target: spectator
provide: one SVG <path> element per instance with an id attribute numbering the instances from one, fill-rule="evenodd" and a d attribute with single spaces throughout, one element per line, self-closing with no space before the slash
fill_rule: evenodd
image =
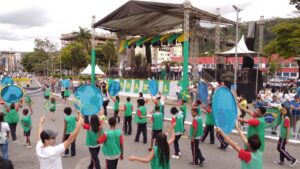
<path id="1" fill-rule="evenodd" d="M 2 113 L 0 113 L 0 141 L 1 139 L 0 146 L 2 152 L 3 158 L 3 159 L 7 160 L 9 159 L 8 154 L 8 140 L 7 140 L 9 137 L 9 133 L 10 129 L 8 123 L 4 122 L 4 114 Z"/>
<path id="2" fill-rule="evenodd" d="M 203 65 L 202 66 L 201 61 L 198 65 L 198 74 L 200 78 L 202 77 Z"/>
<path id="3" fill-rule="evenodd" d="M 292 111 L 292 125 L 293 131 L 295 134 L 299 131 L 296 131 L 297 122 L 300 120 L 300 100 L 298 95 L 295 95 L 294 98 L 295 99 L 291 101 L 290 105 L 291 105 L 290 107 Z"/>
<path id="4" fill-rule="evenodd" d="M 170 70 L 170 79 L 168 80 L 173 80 L 174 76 L 174 65 L 171 65 Z"/>
<path id="5" fill-rule="evenodd" d="M 169 80 L 171 79 L 170 76 L 170 65 L 169 62 L 166 66 L 166 70 L 167 78 L 165 79 Z"/>

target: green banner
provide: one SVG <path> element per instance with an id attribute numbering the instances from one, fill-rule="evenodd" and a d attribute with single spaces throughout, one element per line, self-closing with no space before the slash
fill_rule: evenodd
<path id="1" fill-rule="evenodd" d="M 170 81 L 163 81 L 163 94 L 165 95 L 169 95 L 170 85 Z"/>
<path id="2" fill-rule="evenodd" d="M 123 92 L 124 86 L 124 80 L 122 79 L 121 78 L 119 82 L 120 82 L 121 91 L 119 92 Z"/>
<path id="3" fill-rule="evenodd" d="M 148 92 L 148 88 L 149 80 L 144 80 L 143 89 L 143 94 L 147 94 Z"/>
<path id="4" fill-rule="evenodd" d="M 130 93 L 131 91 L 131 86 L 132 80 L 126 80 L 125 92 Z"/>
<path id="5" fill-rule="evenodd" d="M 139 93 L 140 84 L 140 80 L 135 80 L 134 83 L 134 93 Z"/>

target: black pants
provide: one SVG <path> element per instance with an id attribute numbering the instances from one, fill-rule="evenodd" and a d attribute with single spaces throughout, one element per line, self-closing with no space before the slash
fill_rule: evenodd
<path id="1" fill-rule="evenodd" d="M 100 164 L 100 162 L 98 156 L 100 149 L 100 145 L 99 147 L 93 148 L 89 148 L 90 156 L 91 154 L 91 159 L 90 163 L 88 167 L 88 169 L 101 169 Z"/>
<path id="2" fill-rule="evenodd" d="M 246 112 L 242 110 L 241 111 L 241 115 L 238 117 L 243 118 L 246 116 Z M 244 123 L 242 122 L 240 122 L 243 127 Z"/>
<path id="3" fill-rule="evenodd" d="M 283 162 L 284 162 L 284 158 L 285 158 L 289 161 L 292 161 L 296 159 L 290 155 L 285 149 L 286 143 L 286 139 L 284 139 L 280 137 L 280 140 L 279 138 L 277 149 L 280 154 L 280 161 Z"/>
<path id="4" fill-rule="evenodd" d="M 76 143 L 75 145 L 76 140 L 74 140 L 71 144 L 71 156 L 75 156 L 76 154 Z M 67 140 L 69 138 L 70 134 L 65 134 L 64 137 L 63 141 Z M 65 151 L 65 155 L 69 154 L 69 149 L 68 147 Z"/>
<path id="5" fill-rule="evenodd" d="M 124 133 L 130 135 L 131 135 L 132 131 L 132 116 L 127 116 L 129 117 L 125 117 L 124 122 Z"/>
<path id="6" fill-rule="evenodd" d="M 224 138 L 221 134 L 217 133 L 216 135 L 218 139 L 220 142 L 220 147 L 224 149 L 226 149 L 227 148 L 229 144 L 226 142 Z"/>
<path id="7" fill-rule="evenodd" d="M 201 140 L 203 142 L 204 142 L 208 134 L 210 133 L 210 143 L 213 144 L 214 144 L 214 138 L 215 140 L 214 135 L 214 125 L 206 125 L 204 129 L 204 134 Z"/>
<path id="8" fill-rule="evenodd" d="M 116 160 L 106 160 L 106 169 L 117 169 L 118 159 L 114 159 Z"/>
<path id="9" fill-rule="evenodd" d="M 116 119 L 119 124 L 120 122 L 120 117 L 118 116 L 119 110 L 115 110 L 114 112 L 114 116 Z"/>
<path id="10" fill-rule="evenodd" d="M 204 160 L 205 160 L 199 147 L 199 144 L 200 140 L 198 139 L 194 139 L 194 142 L 191 142 L 191 147 L 192 151 L 193 161 L 196 165 L 197 164 L 200 162 L 198 161 L 199 159 L 201 164 Z"/>
<path id="11" fill-rule="evenodd" d="M 16 135 L 16 131 L 17 123 L 10 123 L 9 125 L 10 129 L 11 137 L 12 135 L 12 140 L 16 140 L 17 139 Z"/>
<path id="12" fill-rule="evenodd" d="M 177 155 L 178 157 L 180 150 L 179 145 L 179 141 L 182 135 L 180 134 L 181 135 L 176 135 L 175 138 L 174 143 L 175 155 Z"/>
<path id="13" fill-rule="evenodd" d="M 106 117 L 107 115 L 107 107 L 109 103 L 109 100 L 107 100 L 103 102 L 104 114 Z"/>
<path id="14" fill-rule="evenodd" d="M 138 125 L 137 127 L 137 131 L 135 141 L 138 142 L 139 142 L 139 138 L 141 133 L 143 133 L 143 143 L 145 143 L 146 145 L 147 141 L 147 123 L 144 123 L 140 124 L 136 124 Z"/>

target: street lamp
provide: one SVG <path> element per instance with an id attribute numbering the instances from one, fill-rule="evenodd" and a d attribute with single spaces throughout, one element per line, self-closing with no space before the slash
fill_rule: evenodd
<path id="1" fill-rule="evenodd" d="M 238 6 L 233 5 L 232 7 L 235 9 L 236 13 L 236 33 L 235 48 L 235 62 L 234 77 L 234 89 L 236 92 L 237 86 L 237 77 L 238 61 L 237 52 L 238 38 L 239 34 L 238 33 L 238 28 L 239 16 L 239 12 L 243 11 L 241 10 L 243 9 L 236 7 Z"/>

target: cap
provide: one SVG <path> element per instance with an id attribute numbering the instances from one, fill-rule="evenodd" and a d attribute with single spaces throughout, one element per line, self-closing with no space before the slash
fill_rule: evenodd
<path id="1" fill-rule="evenodd" d="M 55 132 L 51 130 L 45 130 L 41 132 L 40 136 L 41 140 L 47 140 L 52 138 L 56 138 L 56 137 L 58 134 L 58 132 Z"/>
<path id="2" fill-rule="evenodd" d="M 295 95 L 294 98 L 299 98 L 299 96 L 297 95 Z"/>

